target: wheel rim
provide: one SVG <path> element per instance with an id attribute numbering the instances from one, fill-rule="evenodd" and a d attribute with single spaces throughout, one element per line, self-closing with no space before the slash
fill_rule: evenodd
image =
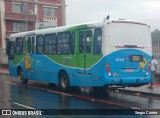
<path id="1" fill-rule="evenodd" d="M 62 77 L 62 79 L 61 84 L 63 88 L 66 88 L 67 86 L 67 78 L 66 77 Z"/>

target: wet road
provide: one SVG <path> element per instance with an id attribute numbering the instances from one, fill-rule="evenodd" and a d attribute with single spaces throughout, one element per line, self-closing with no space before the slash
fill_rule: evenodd
<path id="1" fill-rule="evenodd" d="M 107 115 L 107 117 L 114 118 L 118 118 L 116 117 L 123 118 L 121 117 L 132 118 L 136 117 L 141 118 L 156 118 L 160 117 L 156 115 L 143 115 L 145 116 L 137 115 L 123 115 L 126 113 L 122 112 L 122 113 L 117 110 L 119 109 L 160 109 L 160 98 L 144 97 L 129 95 L 120 93 L 108 92 L 105 95 L 101 96 L 103 95 L 92 94 L 88 92 L 78 93 L 75 92 L 71 93 L 66 93 L 58 91 L 56 90 L 58 89 L 50 88 L 47 83 L 37 82 L 33 81 L 29 81 L 28 85 L 27 86 L 23 85 L 21 85 L 18 79 L 12 78 L 11 78 L 7 75 L 2 75 L 1 73 L 0 78 L 0 108 L 3 109 L 57 109 L 72 109 L 73 111 L 76 109 L 82 109 L 78 110 L 79 114 L 83 114 L 80 112 L 86 112 L 82 110 L 88 109 L 90 110 L 95 109 L 100 109 L 104 110 L 109 109 L 116 109 L 116 110 L 112 110 L 108 112 L 114 112 L 111 114 L 119 114 L 117 115 Z M 54 115 L 55 118 L 56 117 L 82 117 L 83 116 L 78 115 Z M 93 117 L 97 118 L 102 117 L 106 117 L 106 115 L 93 115 L 94 113 L 91 115 L 83 115 L 84 118 L 85 117 Z M 44 115 L 40 117 L 53 117 L 53 116 L 49 116 Z M 27 117 L 29 116 L 25 116 L 23 117 Z M 95 112 L 97 111 L 92 111 Z M 12 116 L 7 116 L 10 117 Z M 18 116 L 21 117 L 23 116 Z"/>

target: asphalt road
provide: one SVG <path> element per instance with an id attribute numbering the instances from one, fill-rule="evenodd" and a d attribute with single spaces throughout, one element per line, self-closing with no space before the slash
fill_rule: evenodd
<path id="1" fill-rule="evenodd" d="M 150 109 L 155 110 L 160 109 L 160 98 L 147 97 L 143 97 L 124 94 L 120 93 L 112 92 L 106 92 L 108 93 L 102 95 L 100 94 L 96 94 L 90 93 L 89 89 L 81 89 L 81 92 L 71 92 L 67 93 L 57 90 L 59 89 L 49 87 L 47 83 L 31 81 L 26 85 L 24 85 L 20 84 L 19 80 L 14 78 L 9 77 L 8 75 L 0 74 L 0 108 L 3 109 L 24 109 L 31 110 L 46 109 L 50 109 L 48 113 L 54 112 L 53 111 L 53 109 L 55 113 L 58 108 L 58 112 L 63 109 L 65 110 L 70 109 L 72 110 L 70 111 L 61 111 L 64 112 L 76 112 L 76 116 L 75 114 L 68 115 L 64 115 L 56 113 L 52 116 L 45 115 L 41 116 L 37 116 L 37 118 L 42 117 L 59 117 L 63 118 L 69 117 L 67 118 L 74 117 L 87 117 L 87 118 L 91 117 L 100 118 L 98 117 L 121 118 L 125 117 L 128 118 L 132 118 L 136 117 L 141 118 L 157 118 L 160 116 L 156 115 L 127 115 L 125 114 L 129 112 L 126 110 L 134 109 L 140 109 L 138 110 L 142 111 L 145 109 Z M 104 115 L 96 114 L 96 112 L 106 110 L 108 109 L 109 110 L 105 112 L 108 112 L 113 115 Z M 19 117 L 21 118 L 22 116 L 7 116 L 8 117 Z M 89 112 L 92 114 L 85 114 Z M 31 117 L 36 117 L 34 116 L 29 116 Z M 27 116 L 23 116 L 24 117 L 29 117 Z M 125 109 L 125 110 L 121 110 L 121 109 Z M 82 114 L 84 115 L 79 115 Z"/>

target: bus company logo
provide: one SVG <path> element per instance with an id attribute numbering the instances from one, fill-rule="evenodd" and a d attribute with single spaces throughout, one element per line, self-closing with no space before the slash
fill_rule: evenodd
<path id="1" fill-rule="evenodd" d="M 11 110 L 2 110 L 2 115 L 11 115 Z"/>
<path id="2" fill-rule="evenodd" d="M 63 62 L 63 64 L 68 64 L 69 63 L 67 59 L 64 59 Z"/>
<path id="3" fill-rule="evenodd" d="M 26 115 L 30 115 L 28 116 L 35 115 L 42 115 L 42 112 L 44 111 L 36 110 L 19 110 L 15 109 L 17 110 L 1 110 L 1 115 L 5 116 L 8 115 L 8 116 L 11 115 L 16 115 L 14 116 L 19 115 L 24 115 L 22 116 Z"/>
<path id="4" fill-rule="evenodd" d="M 31 68 L 32 64 L 33 61 L 29 55 L 28 54 L 25 58 L 25 65 L 26 69 Z"/>
<path id="5" fill-rule="evenodd" d="M 143 61 L 139 63 L 140 67 L 143 68 L 146 66 L 149 61 L 148 62 L 146 58 L 143 58 Z"/>

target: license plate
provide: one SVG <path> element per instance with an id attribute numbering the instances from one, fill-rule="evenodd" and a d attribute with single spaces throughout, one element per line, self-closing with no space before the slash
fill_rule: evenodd
<path id="1" fill-rule="evenodd" d="M 126 72 L 133 72 L 133 69 L 126 69 Z"/>

